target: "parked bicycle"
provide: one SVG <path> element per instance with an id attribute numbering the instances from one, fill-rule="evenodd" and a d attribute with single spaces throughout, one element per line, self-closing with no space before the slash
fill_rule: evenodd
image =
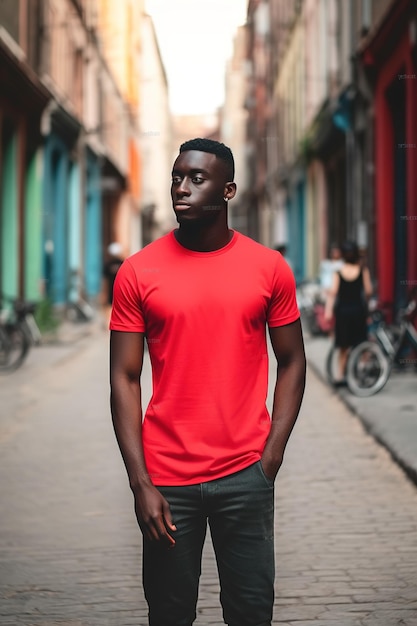
<path id="1" fill-rule="evenodd" d="M 33 315 L 35 311 L 36 307 L 35 303 L 7 297 L 2 294 L 1 301 L 10 303 L 11 307 L 2 309 L 0 316 L 0 374 L 12 372 L 22 365 L 27 356 L 31 346 L 39 344 L 41 339 L 41 334 L 35 320 Z"/>
<path id="2" fill-rule="evenodd" d="M 67 308 L 66 312 L 68 320 L 75 323 L 82 322 L 90 322 L 94 317 L 94 310 L 90 304 L 81 296 L 82 290 L 81 275 L 79 270 L 73 269 L 70 273 L 70 277 L 67 301 Z"/>
<path id="3" fill-rule="evenodd" d="M 388 380 L 395 362 L 401 366 L 406 364 L 408 359 L 401 356 L 409 349 L 417 351 L 417 331 L 414 326 L 413 321 L 417 314 L 417 298 L 413 297 L 406 308 L 399 312 L 397 324 L 388 326 L 383 321 L 376 329 L 373 340 L 363 342 L 354 348 L 349 355 L 346 370 L 346 381 L 349 389 L 355 396 L 366 397 L 373 395 L 381 390 Z M 414 359 L 409 360 L 416 363 Z"/>
<path id="4" fill-rule="evenodd" d="M 339 349 L 332 343 L 326 358 L 326 372 L 329 383 L 333 386 L 347 386 L 347 382 L 346 378 L 340 380 L 341 377 L 339 355 Z M 371 340 L 375 335 L 382 322 L 383 322 L 384 316 L 381 310 L 377 308 L 377 304 L 376 299 L 371 299 L 369 303 L 368 330 L 368 336 Z M 350 357 L 351 349 L 349 350 L 348 360 Z"/>

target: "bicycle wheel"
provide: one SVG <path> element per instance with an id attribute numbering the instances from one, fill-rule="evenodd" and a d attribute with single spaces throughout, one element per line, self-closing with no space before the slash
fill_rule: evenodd
<path id="1" fill-rule="evenodd" d="M 30 347 L 30 343 L 25 333 L 19 326 L 13 325 L 7 325 L 2 327 L 0 335 L 0 373 L 5 373 L 13 371 L 20 367 L 26 357 Z"/>
<path id="2" fill-rule="evenodd" d="M 326 362 L 326 371 L 328 380 L 331 385 L 336 386 L 341 379 L 340 373 L 339 354 L 339 350 L 333 343 L 327 355 Z"/>
<path id="3" fill-rule="evenodd" d="M 347 385 L 350 391 L 355 395 L 361 397 L 367 397 L 375 394 L 383 388 L 389 377 L 391 369 L 391 363 L 378 344 L 370 341 L 365 341 L 354 348 L 350 353 L 347 364 Z"/>

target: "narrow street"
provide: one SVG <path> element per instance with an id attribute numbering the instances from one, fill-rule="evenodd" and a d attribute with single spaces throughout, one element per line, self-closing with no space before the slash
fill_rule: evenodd
<path id="1" fill-rule="evenodd" d="M 0 548 L 0 625 L 5 626 L 147 626 L 146 607 L 141 587 L 141 543 L 125 473 L 112 430 L 108 404 L 108 376 L 107 333 L 98 330 L 89 338 L 64 347 L 44 347 L 32 352 L 25 366 L 13 375 L 0 377 L 0 491 L 1 513 Z M 385 451 L 370 438 L 337 397 L 309 372 L 307 391 L 299 421 L 294 432 L 276 485 L 276 600 L 274 625 L 291 626 L 417 626 L 417 491 Z M 205 551 L 197 625 L 222 624 L 215 564 L 209 544 Z M 150 374 L 148 360 L 144 369 L 145 403 L 150 395 Z"/>

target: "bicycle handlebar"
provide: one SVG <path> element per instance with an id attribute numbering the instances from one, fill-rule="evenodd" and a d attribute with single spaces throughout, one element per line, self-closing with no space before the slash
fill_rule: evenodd
<path id="1" fill-rule="evenodd" d="M 14 312 L 19 316 L 23 316 L 30 313 L 33 314 L 36 309 L 37 303 L 31 301 L 27 301 L 22 299 L 8 296 L 3 293 L 0 293 L 0 304 L 4 301 L 12 304 Z"/>

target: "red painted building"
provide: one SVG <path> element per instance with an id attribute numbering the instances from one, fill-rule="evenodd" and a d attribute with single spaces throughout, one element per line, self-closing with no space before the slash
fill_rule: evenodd
<path id="1" fill-rule="evenodd" d="M 417 3 L 413 0 L 396 0 L 391 5 L 378 27 L 366 38 L 361 51 L 361 60 L 374 88 L 375 222 L 376 266 L 379 300 L 394 312 L 404 304 L 411 289 L 417 285 Z"/>

